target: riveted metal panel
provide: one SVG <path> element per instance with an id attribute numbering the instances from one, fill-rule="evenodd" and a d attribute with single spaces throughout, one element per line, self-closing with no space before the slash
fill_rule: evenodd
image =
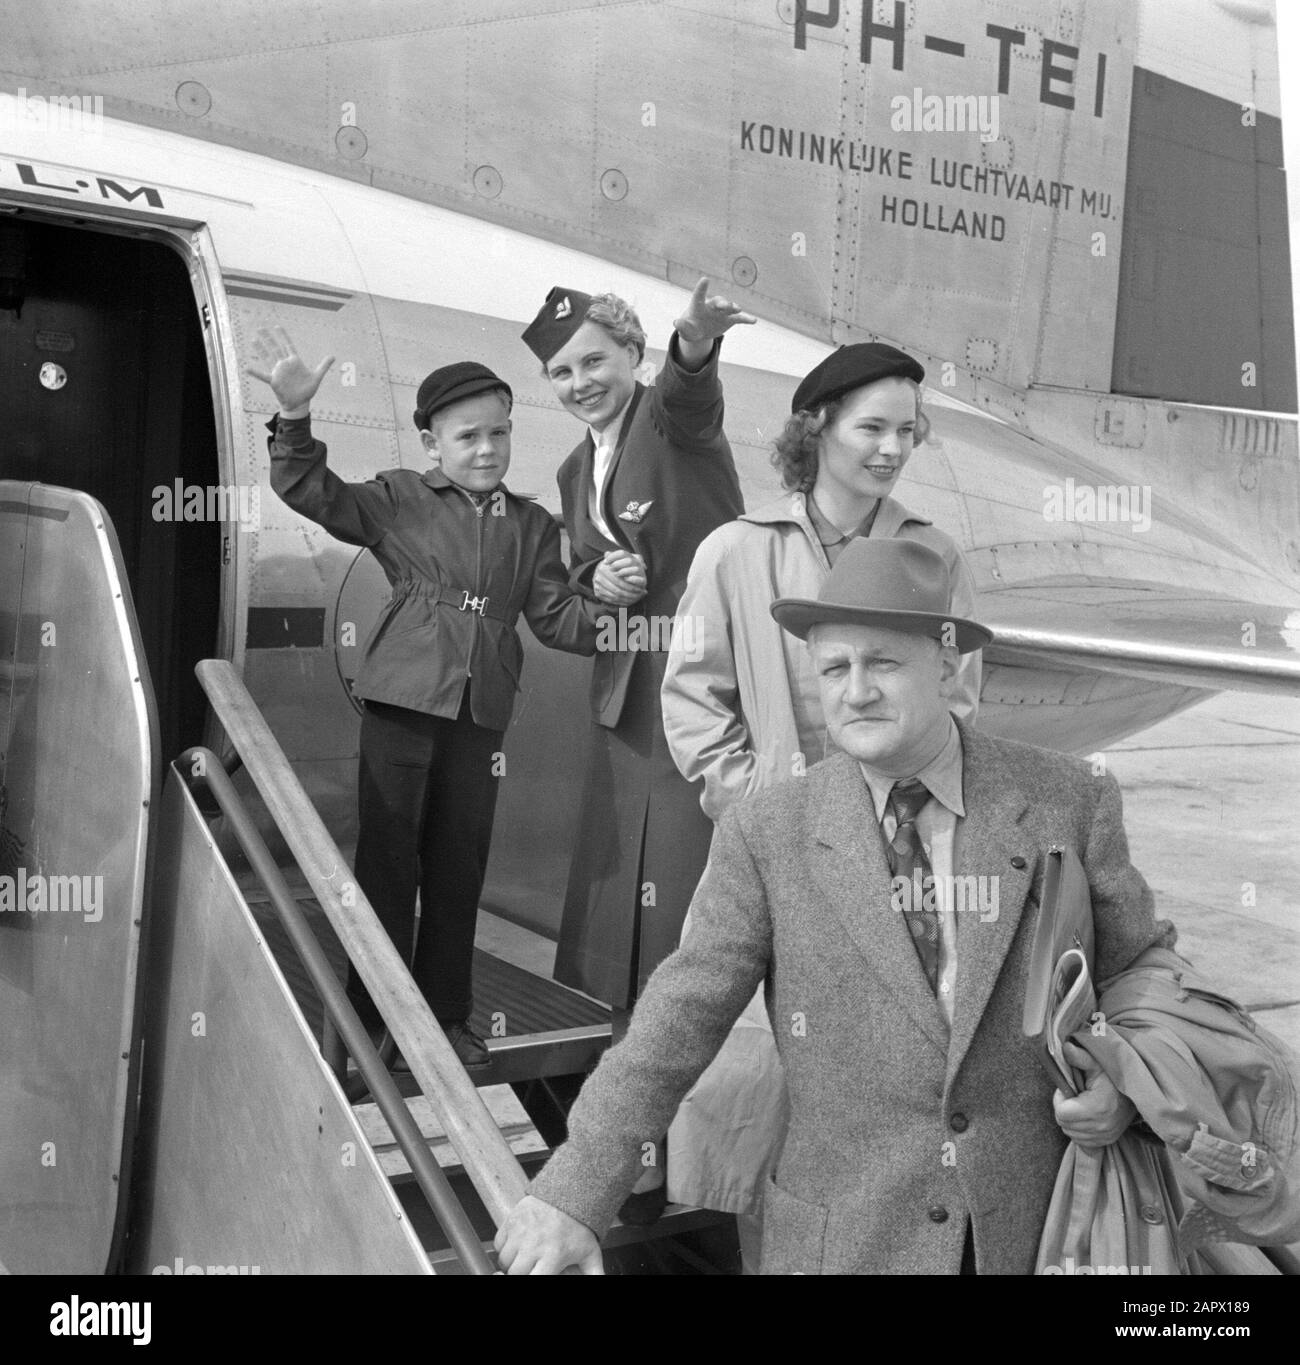
<path id="1" fill-rule="evenodd" d="M 1018 386 L 1040 382 L 1106 389 L 1119 261 L 1114 243 L 1097 253 L 1093 234 L 1117 229 L 1138 8 L 1128 0 L 1059 4 L 1051 0 L 874 0 L 834 6 L 835 23 L 801 32 L 792 0 L 678 0 L 674 3 L 593 4 L 588 0 L 446 0 L 438 5 L 316 6 L 305 42 L 302 7 L 230 0 L 213 35 L 204 20 L 163 35 L 147 14 L 77 1 L 50 14 L 38 46 L 20 30 L 11 64 L 48 90 L 78 92 L 78 71 L 92 70 L 107 113 L 248 149 L 478 217 L 687 286 L 705 272 L 752 310 L 822 340 L 881 334 L 935 358 L 960 362 L 970 338 L 999 340 L 991 379 Z M 400 253 L 436 273 L 442 262 L 433 232 Z M 916 111 L 931 96 L 944 104 L 943 128 L 921 125 Z M 336 320 L 328 298 L 301 298 L 300 314 Z M 981 128 L 972 127 L 948 101 L 981 101 Z M 298 215 L 301 232 L 319 247 L 318 225 Z M 284 90 L 313 91 L 314 98 L 284 101 Z"/>

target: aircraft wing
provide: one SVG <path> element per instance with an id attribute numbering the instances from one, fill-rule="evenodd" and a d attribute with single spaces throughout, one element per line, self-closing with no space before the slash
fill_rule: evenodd
<path id="1" fill-rule="evenodd" d="M 1210 690 L 1236 690 L 1300 696 L 1300 604 L 1293 608 L 1267 606 L 1227 597 L 1179 596 L 1167 590 L 1145 590 L 1130 583 L 1081 583 L 1076 587 L 1026 588 L 980 598 L 980 620 L 995 632 L 995 641 L 983 652 L 988 663 L 1027 667 L 1056 666 L 1096 670 Z"/>

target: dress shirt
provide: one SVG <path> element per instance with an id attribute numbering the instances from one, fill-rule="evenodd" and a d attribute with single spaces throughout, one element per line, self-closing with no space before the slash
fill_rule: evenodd
<path id="1" fill-rule="evenodd" d="M 959 821 L 965 816 L 962 792 L 963 756 L 959 733 L 950 716 L 948 736 L 939 754 L 915 775 L 931 792 L 931 798 L 917 816 L 917 828 L 935 879 L 935 905 L 939 918 L 939 952 L 937 998 L 945 1024 L 951 1029 L 954 1014 L 958 945 L 957 919 L 953 901 L 954 848 Z M 860 763 L 887 846 L 892 840 L 898 824 L 888 805 L 888 797 L 895 783 L 911 778 L 894 779 Z"/>
<path id="2" fill-rule="evenodd" d="M 604 491 L 622 428 L 631 398 L 601 432 L 590 429 L 594 445 L 593 483 L 589 493 L 589 508 L 592 521 L 607 539 L 617 543 L 617 539 L 604 517 L 603 506 Z"/>

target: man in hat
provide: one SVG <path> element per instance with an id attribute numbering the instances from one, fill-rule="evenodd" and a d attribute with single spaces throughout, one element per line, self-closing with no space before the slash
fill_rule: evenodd
<path id="1" fill-rule="evenodd" d="M 1151 945 L 1173 945 L 1173 927 L 1154 918 L 1151 891 L 1129 861 L 1117 783 L 1076 759 L 983 735 L 949 711 L 949 697 L 962 655 L 989 642 L 989 631 L 949 612 L 951 585 L 943 556 L 916 541 L 857 539 L 844 550 L 816 599 L 781 599 L 771 609 L 782 627 L 808 643 L 836 753 L 806 773 L 731 807 L 722 819 L 685 941 L 649 981 L 626 1038 L 595 1070 L 569 1116 L 567 1139 L 497 1235 L 502 1266 L 512 1273 L 547 1273 L 574 1263 L 599 1274 L 599 1243 L 648 1143 L 654 1141 L 761 981 L 790 1092 L 786 1144 L 765 1192 L 763 1273 L 1030 1273 L 1067 1136 L 1092 1147 L 1115 1141 L 1135 1111 L 1097 1069 L 1076 1099 L 1058 1097 L 1021 1026 L 1027 961 L 1045 855 L 1052 845 L 1072 844 L 1084 862 L 1093 901 L 1098 979 L 1122 970 Z"/>
<path id="2" fill-rule="evenodd" d="M 364 701 L 359 764 L 359 831 L 355 865 L 358 880 L 464 1065 L 479 1068 L 491 1060 L 481 1037 L 470 1028 L 472 954 L 478 903 L 489 853 L 503 734 L 511 716 L 523 657 L 515 623 L 522 614 L 541 643 L 578 654 L 593 654 L 605 608 L 572 590 L 562 563 L 559 530 L 550 514 L 502 484 L 510 462 L 512 391 L 491 369 L 470 360 L 442 366 L 419 385 L 413 421 L 435 466 L 424 473 L 395 468 L 362 483 L 345 483 L 327 468 L 325 446 L 311 433 L 310 404 L 334 358 L 308 368 L 281 327 L 259 332 L 251 374 L 272 386 L 281 408 L 270 423 L 271 485 L 287 504 L 344 543 L 369 548 L 392 586 L 392 597 L 368 638 L 353 692 Z M 348 992 L 364 1022 L 376 1030 L 383 1024 L 355 969 L 349 966 Z M 416 890 L 422 907 L 419 934 L 415 936 Z"/>
<path id="3" fill-rule="evenodd" d="M 598 648 L 591 681 L 592 731 L 579 826 L 584 833 L 572 851 L 554 977 L 613 1005 L 615 1039 L 621 1036 L 628 1010 L 654 967 L 676 947 L 685 913 L 707 858 L 713 825 L 700 809 L 699 791 L 680 775 L 667 749 L 659 697 L 668 642 L 691 560 L 702 538 L 744 510 L 733 458 L 723 427 L 723 397 L 718 371 L 721 338 L 731 327 L 756 321 L 725 297 L 708 294 L 708 279 L 699 281 L 676 325 L 658 381 L 646 388 L 635 374 L 644 358 L 646 335 L 634 310 L 621 298 L 555 287 L 523 335 L 563 407 L 583 423 L 587 431 L 558 471 L 563 517 L 571 540 L 573 584 L 623 607 L 638 604 Z M 649 1222 L 664 1202 L 659 1193 L 626 1212 Z M 641 1191 L 662 1186 L 662 1164 L 649 1166 Z"/>

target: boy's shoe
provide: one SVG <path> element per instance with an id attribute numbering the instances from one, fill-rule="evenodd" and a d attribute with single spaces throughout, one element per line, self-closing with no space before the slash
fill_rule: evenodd
<path id="1" fill-rule="evenodd" d="M 468 1021 L 463 1020 L 450 1023 L 443 1024 L 444 1032 L 458 1058 L 467 1070 L 481 1069 L 491 1064 L 491 1056 L 483 1039 L 470 1028 Z"/>

